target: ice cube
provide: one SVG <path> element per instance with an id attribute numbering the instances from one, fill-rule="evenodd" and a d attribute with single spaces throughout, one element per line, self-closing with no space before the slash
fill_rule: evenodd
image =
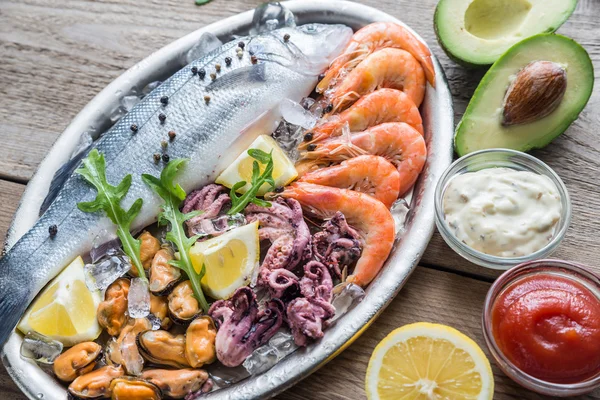
<path id="1" fill-rule="evenodd" d="M 125 108 L 119 105 L 115 108 L 109 113 L 109 118 L 112 124 L 116 123 L 116 122 L 126 114 L 126 112 Z"/>
<path id="2" fill-rule="evenodd" d="M 147 281 L 137 277 L 131 280 L 128 296 L 128 313 L 131 318 L 143 318 L 149 315 L 150 311 L 150 294 Z"/>
<path id="3" fill-rule="evenodd" d="M 294 352 L 298 347 L 294 342 L 293 337 L 289 331 L 285 330 L 279 330 L 268 342 L 268 343 L 258 348 L 244 361 L 243 365 L 250 375 L 255 375 L 268 370 L 288 355 Z"/>
<path id="4" fill-rule="evenodd" d="M 214 363 L 206 367 L 206 369 L 214 383 L 213 390 L 228 387 L 250 376 L 246 368 L 242 366 L 233 367 L 227 367 L 219 363 Z"/>
<path id="5" fill-rule="evenodd" d="M 244 225 L 247 223 L 244 215 L 240 213 L 232 215 L 223 215 L 213 219 L 202 220 L 198 225 L 194 227 L 195 232 L 200 235 L 200 237 L 211 235 L 218 235 L 230 230 Z"/>
<path id="6" fill-rule="evenodd" d="M 128 95 L 121 98 L 120 102 L 125 111 L 128 112 L 141 100 L 139 96 L 135 95 Z"/>
<path id="7" fill-rule="evenodd" d="M 292 12 L 278 2 L 266 2 L 257 7 L 254 12 L 252 26 L 249 34 L 253 35 L 284 27 L 295 27 L 296 23 L 295 18 Z"/>
<path id="8" fill-rule="evenodd" d="M 116 280 L 127 273 L 131 267 L 131 261 L 126 255 L 116 253 L 116 249 L 114 253 L 108 254 L 97 262 L 84 265 L 84 271 L 86 286 L 92 291 L 99 290 L 103 291 Z"/>
<path id="9" fill-rule="evenodd" d="M 312 113 L 308 110 L 304 108 L 301 104 L 295 102 L 289 99 L 284 99 L 280 105 L 279 109 L 283 118 L 289 123 L 294 125 L 299 126 L 305 129 L 310 129 L 314 127 L 317 121 L 317 117 Z"/>
<path id="10" fill-rule="evenodd" d="M 104 229 L 96 235 L 92 243 L 92 248 L 90 251 L 90 257 L 92 262 L 95 263 L 106 256 L 111 256 L 117 254 L 123 254 L 121 250 L 120 242 L 118 238 L 116 238 L 114 233 L 111 233 Z"/>
<path id="11" fill-rule="evenodd" d="M 141 98 L 145 97 L 146 96 L 161 85 L 162 83 L 162 81 L 155 81 L 148 83 L 142 90 L 142 94 Z"/>
<path id="12" fill-rule="evenodd" d="M 182 62 L 186 65 L 194 61 L 207 54 L 211 51 L 222 46 L 223 44 L 215 35 L 209 32 L 205 32 L 200 38 L 197 44 L 196 44 L 186 52 Z"/>
<path id="13" fill-rule="evenodd" d="M 57 357 L 61 354 L 64 345 L 60 342 L 52 339 L 36 332 L 28 332 L 23 339 L 20 350 L 20 353 L 22 357 L 33 360 L 39 363 L 48 364 L 52 364 Z"/>
<path id="14" fill-rule="evenodd" d="M 72 156 L 71 154 L 71 159 L 78 155 L 82 152 L 88 149 L 88 148 L 93 142 L 93 138 L 90 132 L 88 131 L 84 131 L 81 136 L 78 143 L 73 151 Z"/>
<path id="15" fill-rule="evenodd" d="M 291 124 L 285 121 L 281 121 L 273 133 L 273 137 L 278 144 L 286 153 L 292 162 L 296 162 L 299 158 L 299 153 L 297 148 L 299 144 L 303 139 L 305 130 L 302 128 Z"/>
<path id="16" fill-rule="evenodd" d="M 393 204 L 390 210 L 394 219 L 396 236 L 397 237 L 401 236 L 405 230 L 405 224 L 406 220 L 409 210 L 409 206 L 407 202 L 404 198 L 400 198 Z"/>
<path id="17" fill-rule="evenodd" d="M 356 306 L 364 298 L 365 294 L 364 290 L 356 284 L 344 282 L 339 284 L 334 287 L 332 304 L 335 308 L 335 316 L 327 322 L 330 324 L 334 322 Z"/>

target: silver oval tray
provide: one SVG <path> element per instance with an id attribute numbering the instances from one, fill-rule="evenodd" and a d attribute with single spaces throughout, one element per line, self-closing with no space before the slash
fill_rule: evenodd
<path id="1" fill-rule="evenodd" d="M 244 399 L 269 397 L 281 392 L 309 375 L 337 355 L 363 333 L 399 291 L 417 265 L 432 235 L 434 226 L 434 210 L 433 197 L 436 181 L 452 160 L 453 120 L 452 100 L 443 71 L 438 61 L 434 58 L 436 74 L 436 88 L 428 87 L 422 109 L 428 153 L 427 163 L 414 189 L 404 233 L 397 242 L 381 273 L 368 287 L 365 299 L 328 329 L 321 340 L 288 356 L 268 371 L 207 395 L 205 399 Z M 200 29 L 160 49 L 129 69 L 100 92 L 75 118 L 58 139 L 42 162 L 25 190 L 7 237 L 6 248 L 10 248 L 36 221 L 40 206 L 48 190 L 50 182 L 57 169 L 67 161 L 78 143 L 81 133 L 87 130 L 104 131 L 109 125 L 108 115 L 118 104 L 116 93 L 127 93 L 134 87 L 140 88 L 153 81 L 163 79 L 181 68 L 180 57 L 199 40 L 203 32 L 211 32 L 225 41 L 236 35 L 246 34 L 251 26 L 253 11 L 248 11 L 225 19 Z M 370 7 L 346 1 L 295 0 L 284 3 L 296 16 L 298 24 L 313 22 L 345 24 L 355 29 L 376 21 L 392 21 L 405 25 L 390 15 Z M 30 399 L 63 400 L 67 397 L 64 387 L 36 364 L 20 357 L 21 336 L 13 333 L 3 349 L 2 360 L 13 380 Z"/>

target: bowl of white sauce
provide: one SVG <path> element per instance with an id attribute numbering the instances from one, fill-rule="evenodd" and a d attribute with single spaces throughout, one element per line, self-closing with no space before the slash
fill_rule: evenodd
<path id="1" fill-rule="evenodd" d="M 504 270 L 521 263 L 549 256 L 558 246 L 566 234 L 571 218 L 571 203 L 567 189 L 558 175 L 547 165 L 531 155 L 508 149 L 488 149 L 471 153 L 455 161 L 441 176 L 435 191 L 435 216 L 438 230 L 448 245 L 465 259 L 485 267 Z"/>

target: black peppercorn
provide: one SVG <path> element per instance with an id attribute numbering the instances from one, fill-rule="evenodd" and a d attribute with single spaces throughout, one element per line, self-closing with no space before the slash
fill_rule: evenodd
<path id="1" fill-rule="evenodd" d="M 161 112 L 158 116 L 159 119 L 161 123 L 164 123 L 166 119 L 166 115 L 162 113 Z"/>
<path id="2" fill-rule="evenodd" d="M 241 41 L 238 43 L 238 47 L 242 49 L 246 48 L 245 47 L 245 43 Z"/>
<path id="3" fill-rule="evenodd" d="M 130 127 L 131 131 L 135 133 L 138 131 L 138 126 L 136 124 L 132 124 Z"/>
<path id="4" fill-rule="evenodd" d="M 225 60 L 226 66 L 230 66 L 232 62 L 232 58 L 230 57 L 226 57 Z"/>
<path id="5" fill-rule="evenodd" d="M 198 71 L 198 68 L 194 66 L 194 67 L 191 68 L 191 71 L 193 75 L 196 75 Z"/>
<path id="6" fill-rule="evenodd" d="M 53 238 L 57 235 L 58 229 L 57 225 L 54 224 L 50 226 L 49 227 L 48 229 L 50 237 Z"/>
<path id="7" fill-rule="evenodd" d="M 162 161 L 166 163 L 168 163 L 170 159 L 169 155 L 167 154 L 163 154 L 162 157 Z"/>
<path id="8" fill-rule="evenodd" d="M 290 35 L 286 33 L 283 37 L 284 41 L 287 42 L 289 41 L 290 37 Z"/>
<path id="9" fill-rule="evenodd" d="M 162 104 L 166 106 L 168 104 L 169 100 L 168 96 L 165 96 L 161 97 L 160 101 Z"/>
<path id="10" fill-rule="evenodd" d="M 157 163 L 161 160 L 161 155 L 159 153 L 155 153 L 153 156 L 154 162 Z"/>
<path id="11" fill-rule="evenodd" d="M 206 72 L 204 69 L 200 69 L 198 72 L 198 74 L 199 78 L 203 80 L 205 78 Z"/>

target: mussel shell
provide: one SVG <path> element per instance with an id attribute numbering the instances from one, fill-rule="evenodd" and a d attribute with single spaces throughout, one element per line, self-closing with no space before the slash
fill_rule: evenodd
<path id="1" fill-rule="evenodd" d="M 178 284 L 168 296 L 168 301 L 169 315 L 174 322 L 181 325 L 187 325 L 199 315 L 201 311 L 198 302 L 194 296 L 190 280 L 186 280 Z"/>
<path id="2" fill-rule="evenodd" d="M 210 364 L 216 360 L 216 353 L 215 344 L 217 332 L 214 322 L 210 316 L 201 316 L 190 323 L 186 331 L 186 336 L 185 355 L 190 365 L 194 368 L 199 368 L 206 364 Z"/>
<path id="3" fill-rule="evenodd" d="M 70 382 L 74 380 L 79 376 L 92 371 L 96 364 L 102 357 L 102 347 L 98 344 L 94 342 L 84 342 L 76 345 L 63 352 L 54 362 L 53 366 L 53 370 L 56 376 L 61 380 L 65 382 Z"/>
<path id="4" fill-rule="evenodd" d="M 80 376 L 78 377 L 68 386 L 68 392 L 72 398 L 81 399 L 92 399 L 105 398 L 110 396 L 110 390 L 111 382 L 115 379 L 124 376 L 124 369 L 120 366 L 106 366 Z"/>
<path id="5" fill-rule="evenodd" d="M 154 256 L 149 272 L 149 288 L 152 293 L 159 296 L 163 296 L 169 294 L 180 281 L 182 276 L 181 271 L 176 267 L 170 265 L 169 261 L 173 259 L 173 255 L 171 250 L 167 248 L 162 248 Z"/>
<path id="6" fill-rule="evenodd" d="M 162 392 L 158 386 L 146 380 L 129 377 L 121 377 L 113 380 L 110 385 L 111 397 L 112 400 L 161 400 L 162 396 Z"/>
<path id="7" fill-rule="evenodd" d="M 173 367 L 178 368 L 185 368 L 190 366 L 185 356 L 185 335 L 175 335 L 163 330 L 157 330 L 155 331 L 149 330 L 138 334 L 136 340 L 138 349 L 144 359 L 153 364 Z"/>
<path id="8" fill-rule="evenodd" d="M 191 393 L 199 391 L 208 378 L 207 372 L 199 369 L 189 369 L 170 370 L 160 369 L 155 369 L 145 370 L 142 374 L 141 378 L 151 382 L 160 388 L 164 396 L 176 399 L 181 399 Z"/>
<path id="9" fill-rule="evenodd" d="M 97 312 L 97 318 L 100 325 L 107 330 L 108 334 L 112 336 L 118 336 L 129 320 L 127 313 L 128 305 L 128 296 L 130 285 L 130 280 L 123 278 L 119 278 L 106 289 L 104 301 L 99 304 Z"/>

